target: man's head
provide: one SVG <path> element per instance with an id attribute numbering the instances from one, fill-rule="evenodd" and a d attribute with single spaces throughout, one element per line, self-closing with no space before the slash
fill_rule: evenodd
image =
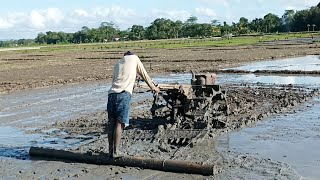
<path id="1" fill-rule="evenodd" d="M 130 55 L 134 55 L 134 53 L 130 51 L 126 51 L 128 52 L 124 53 L 124 56 Z"/>

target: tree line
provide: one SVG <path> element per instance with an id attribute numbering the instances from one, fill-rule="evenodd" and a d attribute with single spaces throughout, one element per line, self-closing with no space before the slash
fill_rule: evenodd
<path id="1" fill-rule="evenodd" d="M 153 40 L 160 39 L 183 38 L 196 38 L 218 36 L 240 35 L 256 33 L 260 34 L 265 33 L 290 32 L 313 31 L 320 29 L 320 2 L 319 4 L 308 9 L 297 11 L 287 9 L 281 17 L 271 13 L 266 14 L 263 18 L 256 18 L 251 21 L 244 17 L 241 17 L 237 23 L 229 24 L 225 22 L 221 23 L 220 21 L 215 19 L 208 23 L 198 23 L 198 18 L 194 16 L 189 17 L 185 22 L 179 21 L 181 20 L 174 21 L 164 18 L 158 18 L 153 21 L 150 26 L 146 27 L 139 25 L 134 25 L 130 28 L 126 30 L 121 30 L 112 22 L 102 22 L 98 28 L 89 28 L 85 26 L 80 30 L 74 33 L 56 32 L 49 31 L 45 33 L 39 33 L 35 39 L 24 39 L 8 41 L 0 41 L 0 47 L 16 45 L 23 45 L 35 43 L 40 44 L 82 43 L 97 43 L 124 40 Z"/>

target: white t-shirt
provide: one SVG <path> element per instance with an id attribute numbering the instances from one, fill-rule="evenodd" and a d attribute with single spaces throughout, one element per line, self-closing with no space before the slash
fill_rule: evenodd
<path id="1" fill-rule="evenodd" d="M 136 78 L 137 73 L 143 78 L 149 87 L 153 90 L 155 87 L 151 79 L 147 73 L 142 63 L 137 55 L 126 55 L 115 64 L 114 68 L 112 86 L 109 91 L 109 93 L 119 93 L 123 91 L 126 91 L 132 94 L 133 89 Z"/>

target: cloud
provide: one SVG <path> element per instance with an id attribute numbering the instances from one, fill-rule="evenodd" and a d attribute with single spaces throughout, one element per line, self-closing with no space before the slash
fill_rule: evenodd
<path id="1" fill-rule="evenodd" d="M 84 26 L 91 28 L 98 27 L 101 22 L 114 22 L 121 29 L 125 29 L 130 27 L 134 24 L 148 26 L 157 18 L 166 18 L 174 21 L 178 20 L 185 21 L 192 15 L 197 17 L 199 23 L 208 23 L 214 19 L 219 19 L 221 22 L 226 21 L 229 23 L 236 21 L 241 17 L 260 17 L 259 14 L 265 14 L 269 12 L 275 13 L 279 15 L 285 11 L 283 10 L 293 8 L 297 10 L 304 9 L 308 7 L 317 5 L 320 0 L 194 0 L 196 5 L 181 7 L 181 9 L 165 9 L 153 8 L 135 9 L 117 5 L 111 5 L 107 7 L 77 8 L 67 10 L 56 8 L 36 9 L 20 12 L 9 12 L 4 15 L 0 15 L 0 39 L 17 38 L 35 38 L 38 32 L 56 31 L 73 32 L 80 30 Z M 248 4 L 251 5 L 249 9 Z M 187 10 L 182 8 L 189 8 Z"/>
<path id="2" fill-rule="evenodd" d="M 297 8 L 289 5 L 289 6 L 286 7 L 285 10 L 296 10 Z"/>
<path id="3" fill-rule="evenodd" d="M 280 5 L 284 5 L 283 7 L 289 6 L 292 7 L 300 7 L 297 9 L 304 9 L 311 6 L 316 6 L 319 2 L 319 0 L 196 0 L 196 1 L 210 6 L 211 7 L 223 6 L 228 8 L 233 7 L 230 5 L 241 4 L 254 4 L 256 3 L 266 5 L 266 4 L 276 6 Z"/>
<path id="4" fill-rule="evenodd" d="M 178 20 L 185 21 L 190 17 L 192 16 L 196 16 L 198 18 L 198 22 L 201 23 L 207 23 L 211 21 L 212 20 L 217 18 L 217 14 L 216 13 L 213 9 L 207 8 L 195 8 L 194 10 L 188 11 L 181 9 L 183 10 L 176 10 L 178 9 L 170 10 L 165 10 L 153 9 L 151 14 L 148 16 L 147 20 L 149 23 L 154 21 L 157 18 L 165 18 L 174 21 Z"/>
<path id="5" fill-rule="evenodd" d="M 151 16 L 149 16 L 149 19 L 152 21 L 157 18 L 166 18 L 174 21 L 179 20 L 185 21 L 186 20 L 192 15 L 191 13 L 185 10 L 175 10 L 177 9 L 171 10 L 166 10 L 152 9 Z"/>
<path id="6" fill-rule="evenodd" d="M 45 17 L 38 12 L 39 11 L 33 10 L 30 15 L 30 19 L 32 27 L 36 29 L 40 29 L 45 28 Z"/>
<path id="7" fill-rule="evenodd" d="M 50 8 L 46 10 L 48 11 L 44 13 L 46 14 L 45 15 L 46 21 L 56 23 L 54 24 L 59 24 L 65 17 L 63 12 L 59 9 L 55 8 Z"/>
<path id="8" fill-rule="evenodd" d="M 24 18 L 24 14 L 22 13 L 10 13 L 12 14 L 8 14 L 8 16 L 1 18 L 0 16 L 0 29 L 6 29 L 11 28 L 15 26 L 15 24 L 20 24 L 18 23 L 22 24 L 24 21 L 23 16 Z"/>
<path id="9" fill-rule="evenodd" d="M 283 8 L 287 8 L 286 9 L 290 8 L 290 9 L 294 8 L 295 10 L 299 10 L 308 8 L 312 6 L 316 6 L 319 2 L 319 0 L 258 0 L 258 1 L 260 5 L 264 5 L 268 3 L 270 5 L 276 5 L 281 4 Z"/>
<path id="10" fill-rule="evenodd" d="M 135 24 L 147 26 L 157 18 L 161 17 L 173 20 L 180 20 L 185 21 L 193 14 L 199 15 L 207 17 L 216 14 L 212 10 L 204 8 L 198 8 L 192 13 L 185 10 L 166 10 L 152 9 L 143 13 L 137 13 L 137 11 L 130 8 L 126 8 L 118 6 L 112 6 L 110 7 L 100 7 L 84 9 L 77 9 L 66 11 L 57 8 L 37 9 L 32 10 L 29 12 L 20 13 L 14 12 L 10 13 L 5 17 L 0 17 L 0 39 L 7 39 L 7 37 L 14 38 L 35 38 L 39 32 L 55 31 L 72 32 L 78 31 L 84 26 L 91 28 L 99 27 L 101 22 L 113 22 L 121 29 L 125 29 L 130 27 Z"/>
<path id="11" fill-rule="evenodd" d="M 101 22 L 114 22 L 122 28 L 127 27 L 136 21 L 137 15 L 134 10 L 117 6 L 110 7 L 103 7 L 87 9 L 76 9 L 69 11 L 63 11 L 57 8 L 37 9 L 32 10 L 29 12 L 12 12 L 8 13 L 5 17 L 0 17 L 0 39 L 15 38 L 16 34 L 18 37 L 16 38 L 35 38 L 38 32 L 55 31 L 74 32 L 80 30 L 82 26 L 94 27 L 98 27 Z"/>
<path id="12" fill-rule="evenodd" d="M 196 13 L 202 16 L 214 17 L 217 16 L 217 15 L 214 10 L 207 8 L 196 8 L 195 11 Z"/>
<path id="13" fill-rule="evenodd" d="M 198 18 L 199 22 L 203 23 L 207 23 L 213 20 L 213 19 L 217 19 L 217 15 L 215 11 L 213 9 L 207 8 L 196 8 L 195 11 L 195 13 Z"/>
<path id="14" fill-rule="evenodd" d="M 73 13 L 75 13 L 72 15 L 76 16 L 83 17 L 88 17 L 89 15 L 90 14 L 86 11 L 82 9 L 76 9 L 76 11 L 75 9 Z"/>
<path id="15" fill-rule="evenodd" d="M 0 18 L 0 29 L 7 29 L 12 27 L 14 25 L 8 21 L 8 20 L 4 18 Z"/>
<path id="16" fill-rule="evenodd" d="M 304 8 L 310 6 L 316 6 L 319 2 L 319 0 L 281 0 L 283 1 L 287 3 L 287 4 L 291 4 L 296 6 L 299 7 Z"/>

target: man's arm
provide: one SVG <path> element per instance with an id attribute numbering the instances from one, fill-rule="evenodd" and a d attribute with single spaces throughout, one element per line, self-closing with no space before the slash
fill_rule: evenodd
<path id="1" fill-rule="evenodd" d="M 156 91 L 158 93 L 160 91 L 158 87 L 155 86 L 152 80 L 147 73 L 141 61 L 139 60 L 141 59 L 136 60 L 138 61 L 137 66 L 137 71 L 139 75 L 143 78 L 146 83 L 150 88 L 152 90 Z"/>

